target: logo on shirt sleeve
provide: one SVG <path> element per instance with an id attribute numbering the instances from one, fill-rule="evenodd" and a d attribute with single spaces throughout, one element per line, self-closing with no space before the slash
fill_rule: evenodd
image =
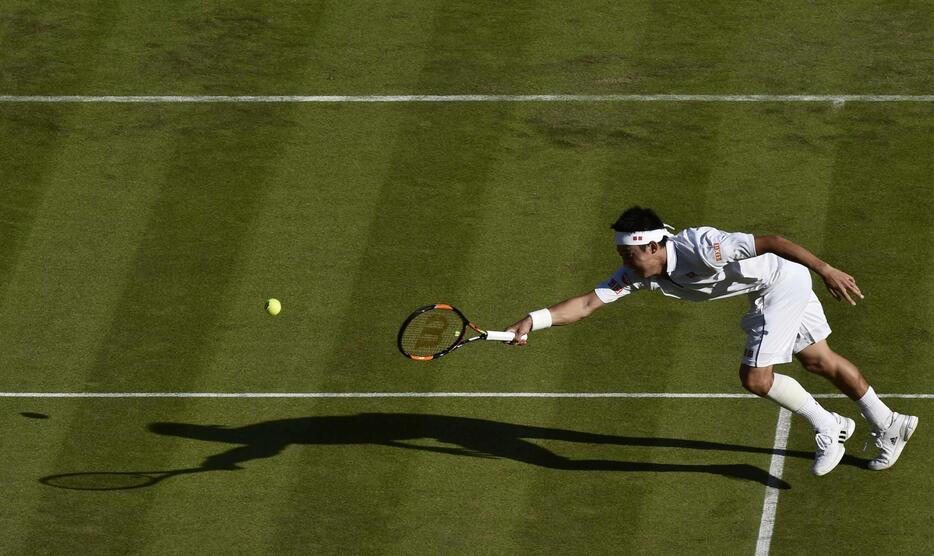
<path id="1" fill-rule="evenodd" d="M 719 242 L 713 244 L 714 255 L 716 263 L 717 262 L 722 262 L 722 260 L 721 247 Z"/>
<path id="2" fill-rule="evenodd" d="M 626 286 L 631 286 L 631 283 L 624 272 L 620 277 L 620 281 L 615 278 L 611 278 L 608 284 L 609 288 L 613 290 L 616 294 L 620 294 Z"/>

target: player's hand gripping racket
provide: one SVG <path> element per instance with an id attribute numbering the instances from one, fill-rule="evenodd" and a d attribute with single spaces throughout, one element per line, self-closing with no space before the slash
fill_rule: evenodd
<path id="1" fill-rule="evenodd" d="M 418 308 L 403 322 L 398 335 L 398 346 L 401 353 L 408 358 L 418 361 L 428 361 L 439 358 L 467 344 L 482 340 L 489 340 L 503 342 L 511 342 L 515 336 L 514 332 L 492 331 L 484 330 L 468 320 L 461 311 L 447 304 L 433 304 Z M 467 338 L 468 328 L 478 334 Z"/>

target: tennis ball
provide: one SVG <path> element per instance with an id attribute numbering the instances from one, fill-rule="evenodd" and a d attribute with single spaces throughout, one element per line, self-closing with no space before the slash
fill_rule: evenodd
<path id="1" fill-rule="evenodd" d="M 265 306 L 266 311 L 271 315 L 274 316 L 279 314 L 281 310 L 281 304 L 279 300 L 274 298 L 270 298 L 270 299 L 266 301 Z"/>

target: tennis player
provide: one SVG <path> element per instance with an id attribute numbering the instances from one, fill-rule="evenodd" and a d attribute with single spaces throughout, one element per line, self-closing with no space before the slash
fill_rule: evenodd
<path id="1" fill-rule="evenodd" d="M 831 331 L 820 302 L 812 289 L 810 270 L 822 278 L 833 298 L 855 305 L 855 298 L 864 298 L 853 277 L 827 264 L 806 249 L 782 237 L 725 232 L 711 227 L 688 228 L 674 235 L 653 210 L 636 206 L 625 211 L 611 227 L 615 232 L 616 246 L 624 265 L 592 291 L 533 312 L 507 329 L 516 333 L 516 338 L 545 328 L 577 322 L 605 305 L 639 290 L 658 291 L 667 296 L 692 301 L 706 301 L 746 294 L 751 304 L 740 325 L 748 336 L 739 371 L 741 382 L 748 391 L 771 400 L 807 420 L 814 429 L 817 448 L 812 472 L 821 477 L 835 468 L 844 456 L 844 444 L 855 430 L 854 420 L 826 410 L 793 377 L 773 371 L 774 366 L 791 362 L 794 355 L 807 370 L 826 378 L 857 404 L 862 415 L 869 422 L 879 453 L 867 466 L 874 471 L 889 468 L 895 463 L 917 426 L 918 418 L 893 412 L 876 394 L 856 366 L 830 348 L 826 340 Z M 525 344 L 528 340 L 516 340 L 515 344 Z"/>

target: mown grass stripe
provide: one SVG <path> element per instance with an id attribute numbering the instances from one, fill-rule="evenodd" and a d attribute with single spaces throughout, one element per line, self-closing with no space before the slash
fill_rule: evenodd
<path id="1" fill-rule="evenodd" d="M 869 382 L 883 389 L 886 384 L 910 384 L 919 391 L 931 389 L 926 354 L 932 344 L 934 322 L 931 318 L 931 297 L 918 293 L 931 291 L 931 272 L 934 268 L 934 246 L 931 242 L 930 214 L 934 207 L 934 189 L 930 186 L 934 162 L 925 152 L 930 152 L 933 125 L 927 108 L 905 107 L 901 110 L 886 110 L 873 106 L 865 106 L 841 114 L 830 197 L 832 201 L 825 219 L 826 261 L 854 276 L 866 297 L 855 309 L 843 304 L 826 304 L 825 310 L 836 335 L 839 352 L 859 365 Z M 885 260 L 866 256 L 866 251 L 879 241 L 879 230 L 900 223 L 907 223 L 912 232 L 899 234 L 899 239 L 887 248 Z M 892 275 L 910 277 L 911 295 L 892 287 Z M 872 331 L 898 329 L 895 338 Z"/>

